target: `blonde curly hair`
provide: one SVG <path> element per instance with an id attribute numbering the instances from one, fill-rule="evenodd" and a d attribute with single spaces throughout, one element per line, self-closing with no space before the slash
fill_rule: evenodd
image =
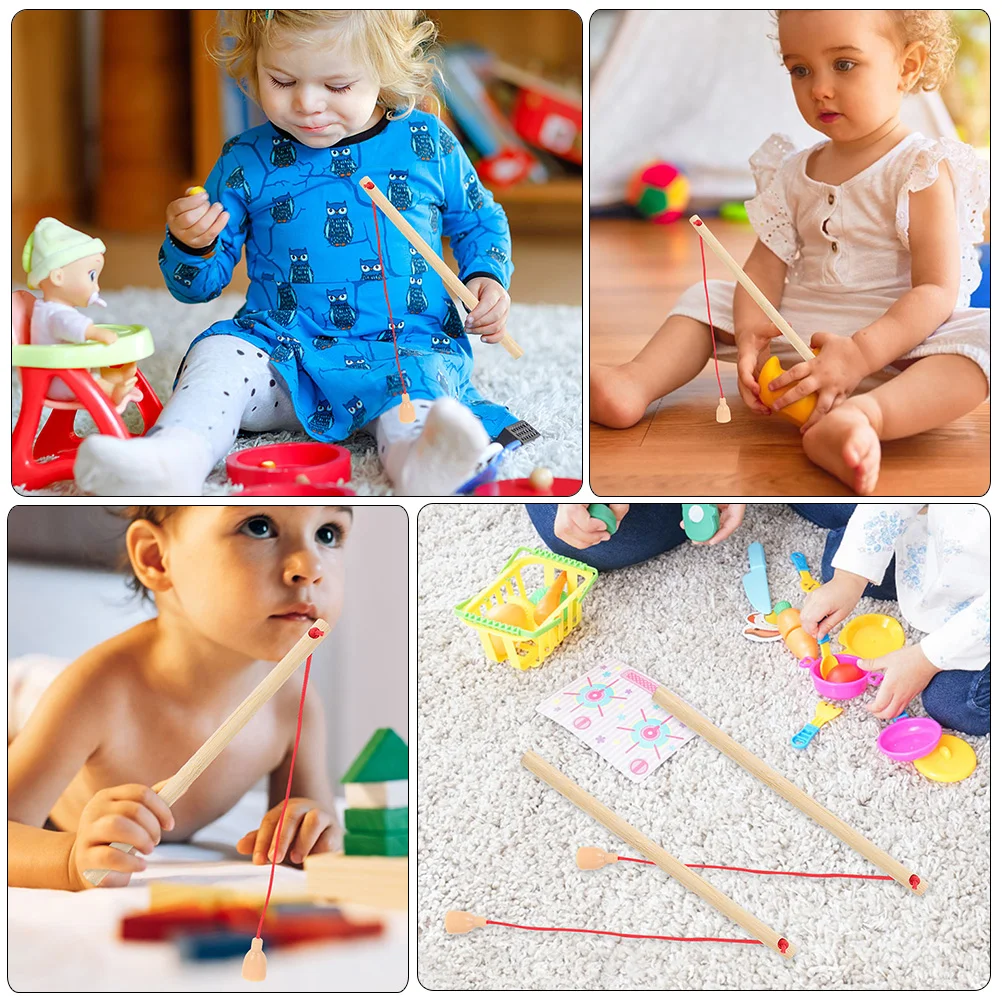
<path id="1" fill-rule="evenodd" d="M 914 42 L 923 42 L 927 51 L 927 57 L 921 75 L 909 92 L 936 91 L 943 85 L 953 68 L 954 59 L 960 42 L 954 32 L 950 12 L 946 10 L 885 10 L 895 31 L 899 43 L 904 47 Z M 783 11 L 775 9 L 772 13 L 776 24 Z"/>
<path id="2" fill-rule="evenodd" d="M 301 42 L 315 38 L 319 34 L 335 34 L 353 56 L 374 74 L 380 85 L 378 103 L 394 118 L 404 118 L 419 105 L 438 110 L 435 86 L 439 72 L 433 52 L 438 28 L 418 10 L 225 10 L 220 12 L 219 27 L 220 44 L 209 54 L 252 99 L 259 103 L 257 56 L 264 41 L 286 39 Z"/>

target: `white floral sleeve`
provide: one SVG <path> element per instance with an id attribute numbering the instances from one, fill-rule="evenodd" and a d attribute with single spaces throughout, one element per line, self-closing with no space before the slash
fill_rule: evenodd
<path id="1" fill-rule="evenodd" d="M 925 655 L 932 664 L 943 670 L 982 670 L 990 661 L 990 592 L 985 593 L 963 607 L 940 627 L 924 637 L 920 645 Z"/>
<path id="2" fill-rule="evenodd" d="M 895 544 L 922 507 L 921 504 L 883 505 L 859 504 L 849 520 L 842 541 L 832 561 L 833 567 L 860 575 L 875 583 L 880 583 L 895 552 Z"/>

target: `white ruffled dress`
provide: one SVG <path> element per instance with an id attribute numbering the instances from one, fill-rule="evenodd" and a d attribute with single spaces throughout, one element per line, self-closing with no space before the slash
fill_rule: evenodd
<path id="1" fill-rule="evenodd" d="M 932 140 L 913 132 L 875 163 L 839 186 L 810 179 L 806 171 L 808 159 L 823 143 L 798 153 L 787 137 L 773 134 L 750 159 L 758 194 L 746 203 L 749 219 L 760 241 L 789 266 L 780 312 L 807 342 L 817 330 L 850 336 L 885 313 L 911 286 L 911 257 L 909 249 L 909 195 L 934 183 L 942 163 L 948 164 L 954 182 L 961 249 L 961 282 L 955 311 L 947 321 L 902 359 L 914 359 L 935 354 L 959 354 L 973 359 L 990 379 L 989 310 L 969 307 L 970 296 L 982 280 L 976 248 L 983 238 L 983 214 L 989 199 L 988 173 L 970 146 L 951 139 Z M 709 285 L 713 327 L 733 334 L 733 282 L 710 280 Z M 708 322 L 702 282 L 684 291 L 669 315 L 681 315 Z M 777 338 L 773 349 L 786 367 L 800 358 L 784 339 Z M 736 362 L 736 348 L 718 342 L 719 358 Z"/>

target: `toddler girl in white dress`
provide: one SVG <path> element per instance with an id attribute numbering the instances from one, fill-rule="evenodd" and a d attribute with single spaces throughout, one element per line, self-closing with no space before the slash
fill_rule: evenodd
<path id="1" fill-rule="evenodd" d="M 801 430 L 807 457 L 862 494 L 873 493 L 880 470 L 880 441 L 915 435 L 965 415 L 987 397 L 989 382 L 989 311 L 968 306 L 981 277 L 977 254 L 989 192 L 987 172 L 970 147 L 951 139 L 931 140 L 908 130 L 899 119 L 901 100 L 910 91 L 937 89 L 947 74 L 956 45 L 946 11 L 790 11 L 778 13 L 779 44 L 801 115 L 829 140 L 799 153 L 784 136 L 772 135 L 750 160 L 758 194 L 745 205 L 758 240 L 744 268 L 794 328 L 821 352 L 812 362 L 802 362 L 749 296 L 732 282 L 710 281 L 711 314 L 721 358 L 737 362 L 740 394 L 750 409 L 766 415 L 816 391 L 819 404 Z M 628 427 L 640 419 L 649 403 L 694 379 L 712 355 L 703 283 L 686 289 L 664 324 L 633 361 L 620 366 L 593 366 L 591 385 L 591 419 L 612 427 Z M 759 400 L 757 374 L 771 352 L 789 369 L 769 385 L 775 391 L 801 380 L 769 407 Z M 852 395 L 870 375 L 882 380 L 875 389 Z"/>

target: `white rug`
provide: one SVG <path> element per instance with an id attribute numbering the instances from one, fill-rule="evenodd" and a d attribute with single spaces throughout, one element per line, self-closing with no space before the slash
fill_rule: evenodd
<path id="1" fill-rule="evenodd" d="M 475 344 L 475 384 L 484 397 L 503 403 L 542 433 L 540 438 L 508 455 L 498 473 L 501 478 L 525 477 L 537 466 L 549 467 L 556 476 L 580 478 L 582 467 L 582 314 L 581 307 L 513 304 L 508 327 L 526 354 L 515 362 L 499 345 Z M 241 295 L 226 294 L 207 304 L 188 305 L 174 300 L 166 290 L 131 288 L 105 294 L 109 307 L 85 311 L 98 322 L 147 325 L 151 330 L 158 350 L 140 365 L 163 402 L 169 397 L 175 373 L 191 340 L 216 321 L 232 317 L 244 301 Z M 378 462 L 373 437 L 360 432 L 344 444 L 352 451 L 353 487 L 359 495 L 386 495 L 393 492 Z M 307 440 L 307 435 L 277 434 L 239 436 L 234 451 L 255 445 L 288 440 Z M 223 462 L 218 463 L 202 493 L 212 495 L 230 493 Z M 36 494 L 77 495 L 81 493 L 72 482 L 63 482 Z M 15 377 L 11 388 L 15 422 L 20 404 L 20 386 Z M 97 430 L 86 416 L 78 417 L 77 432 Z"/>
<path id="2" fill-rule="evenodd" d="M 453 606 L 487 584 L 518 545 L 540 545 L 534 529 L 520 505 L 450 505 L 426 506 L 419 519 L 418 847 L 419 979 L 426 989 L 977 989 L 989 978 L 989 739 L 971 738 L 980 763 L 969 780 L 944 786 L 926 779 L 907 763 L 891 763 L 874 745 L 880 727 L 857 698 L 800 753 L 789 740 L 811 718 L 818 695 L 783 644 L 752 645 L 736 632 L 748 608 L 741 582 L 749 542 L 764 543 L 773 601 L 803 598 L 788 553 L 802 549 L 818 576 L 825 533 L 783 506 L 751 505 L 743 529 L 719 548 L 681 548 L 638 567 L 602 574 L 585 600 L 583 622 L 539 669 L 526 672 L 486 661 L 476 633 L 453 615 Z M 695 738 L 641 784 L 629 783 L 563 728 L 533 711 L 539 701 L 613 654 L 659 679 L 735 738 L 930 883 L 921 899 L 890 882 L 804 879 L 703 871 L 714 885 L 799 946 L 798 956 L 787 961 L 761 946 L 659 942 L 490 928 L 450 937 L 442 928 L 445 911 L 457 908 L 505 922 L 672 935 L 746 938 L 745 932 L 654 867 L 623 863 L 590 873 L 575 868 L 576 848 L 589 844 L 637 856 L 598 824 L 520 766 L 519 756 L 530 747 L 683 862 L 822 872 L 875 873 L 873 866 L 700 738 Z M 863 600 L 862 610 L 895 612 L 894 604 Z"/>

